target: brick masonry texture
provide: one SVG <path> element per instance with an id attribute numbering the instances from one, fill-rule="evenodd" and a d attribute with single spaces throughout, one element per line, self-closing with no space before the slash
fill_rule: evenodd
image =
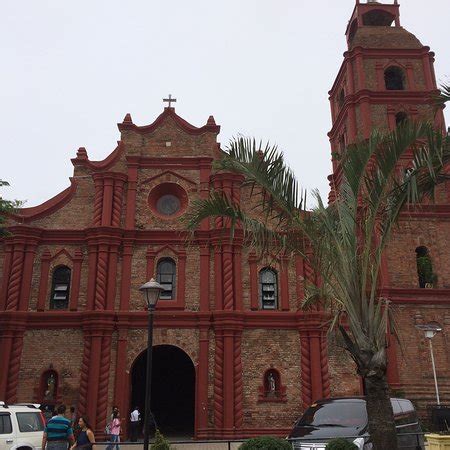
<path id="1" fill-rule="evenodd" d="M 74 191 L 65 200 L 51 200 L 38 210 L 24 210 L 22 217 L 9 221 L 15 235 L 0 242 L 0 278 L 5 305 L 0 312 L 0 354 L 11 355 L 0 376 L 0 400 L 42 401 L 41 375 L 51 368 L 59 374 L 57 400 L 94 415 L 96 432 L 103 433 L 106 414 L 116 402 L 125 414 L 129 411 L 133 364 L 147 347 L 147 316 L 139 288 L 148 277 L 155 276 L 159 259 L 171 257 L 177 265 L 175 299 L 159 302 L 155 318 L 154 345 L 176 345 L 190 357 L 199 382 L 196 386 L 196 437 L 241 437 L 270 432 L 284 434 L 307 405 L 308 395 L 323 396 L 353 396 L 361 393 L 361 385 L 352 360 L 332 336 L 324 343 L 322 313 L 301 311 L 304 271 L 300 273 L 293 257 L 283 266 L 278 254 L 254 261 L 254 250 L 241 243 L 239 230 L 231 243 L 218 220 L 210 220 L 191 243 L 186 240 L 184 217 L 161 217 L 148 202 L 153 190 L 162 184 L 175 184 L 187 194 L 186 211 L 215 186 L 240 198 L 242 207 L 261 219 L 265 213 L 257 206 L 257 194 L 228 174 L 216 174 L 211 163 L 222 155 L 216 139 L 219 131 L 211 117 L 203 129 L 195 129 L 167 107 L 153 125 L 136 127 L 127 119 L 120 125 L 121 139 L 118 148 L 104 162 L 90 162 L 81 150 L 74 160 Z M 450 402 L 450 355 L 448 339 L 450 328 L 449 184 L 438 189 L 436 197 L 439 213 L 432 204 L 424 205 L 422 212 L 403 216 L 386 252 L 387 272 L 383 287 L 392 298 L 400 344 L 390 341 L 398 356 L 391 363 L 398 369 L 398 379 L 391 383 L 396 392 L 415 401 L 423 415 L 428 404 L 434 402 L 434 390 L 427 343 L 414 325 L 437 320 L 444 329 L 433 341 L 442 402 Z M 404 29 L 359 28 L 343 66 L 350 64 L 353 81 L 341 74 L 329 97 L 335 108 L 330 138 L 333 151 L 337 150 L 343 133 L 349 141 L 364 138 L 367 128 L 389 129 L 389 114 L 403 110 L 416 119 L 433 117 L 426 100 L 430 89 L 424 50 L 419 41 Z M 79 292 L 68 311 L 49 310 L 53 271 L 63 264 L 72 269 L 71 292 Z M 377 68 L 393 63 L 412 70 L 415 90 L 388 94 L 378 85 Z M 259 270 L 270 265 L 278 274 L 278 308 L 274 311 L 261 311 L 258 281 Z M 415 250 L 419 245 L 428 247 L 437 279 L 434 289 L 419 289 Z M 285 401 L 275 402 L 260 397 L 267 369 L 277 369 L 286 395 Z M 287 274 L 285 306 L 281 311 L 281 284 Z M 346 94 L 344 106 L 338 107 L 337 95 L 343 87 Z M 361 45 L 361 63 L 351 51 Z M 350 136 L 352 108 L 354 112 L 354 136 Z M 177 293 L 184 289 L 184 296 L 178 304 Z M 351 83 L 356 87 L 352 96 L 348 95 Z M 252 277 L 251 264 L 255 265 L 256 280 Z M 79 270 L 79 285 L 75 285 L 77 266 Z M 30 287 L 25 303 L 20 299 Z"/>

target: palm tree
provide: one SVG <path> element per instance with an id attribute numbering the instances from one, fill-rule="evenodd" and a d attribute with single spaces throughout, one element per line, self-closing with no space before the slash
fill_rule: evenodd
<path id="1" fill-rule="evenodd" d="M 436 185 L 445 179 L 444 166 L 450 161 L 450 138 L 433 129 L 431 124 L 415 124 L 406 122 L 392 133 L 383 134 L 376 132 L 367 140 L 348 147 L 340 162 L 342 177 L 336 189 L 336 200 L 326 206 L 317 191 L 314 195 L 318 205 L 311 211 L 306 211 L 304 198 L 293 173 L 285 163 L 281 152 L 268 145 L 263 147 L 254 140 L 241 138 L 231 140 L 226 155 L 214 165 L 217 170 L 229 171 L 245 175 L 243 185 L 252 190 L 252 196 L 263 216 L 242 208 L 221 192 L 212 192 L 209 199 L 197 201 L 186 219 L 188 227 L 194 234 L 200 222 L 211 217 L 226 217 L 229 223 L 232 237 L 237 223 L 241 226 L 249 244 L 258 249 L 261 255 L 279 253 L 297 254 L 308 260 L 318 275 L 320 281 L 317 286 L 308 285 L 304 307 L 308 308 L 313 302 L 321 302 L 330 312 L 333 318 L 329 328 L 338 330 L 344 346 L 356 364 L 357 372 L 363 379 L 366 393 L 369 428 L 375 450 L 396 450 L 396 433 L 386 377 L 386 334 L 390 321 L 389 301 L 379 296 L 379 278 L 383 252 L 402 212 L 432 195 Z M 409 157 L 410 163 L 405 171 L 401 169 L 405 156 Z"/>

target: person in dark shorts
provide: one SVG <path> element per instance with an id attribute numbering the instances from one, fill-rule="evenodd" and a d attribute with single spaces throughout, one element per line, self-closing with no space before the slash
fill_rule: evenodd
<path id="1" fill-rule="evenodd" d="M 57 415 L 51 418 L 48 422 L 44 430 L 42 445 L 42 450 L 67 450 L 68 444 L 72 445 L 74 441 L 73 429 L 72 431 L 70 420 L 65 417 L 66 409 L 66 405 L 60 405 L 57 409 Z"/>
<path id="2" fill-rule="evenodd" d="M 95 437 L 89 422 L 88 418 L 85 416 L 81 416 L 78 421 L 78 423 L 80 430 L 77 439 L 75 443 L 70 450 L 95 450 Z"/>

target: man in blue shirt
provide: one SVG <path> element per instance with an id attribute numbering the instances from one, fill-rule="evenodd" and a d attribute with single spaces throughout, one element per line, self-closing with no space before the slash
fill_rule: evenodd
<path id="1" fill-rule="evenodd" d="M 74 444 L 74 436 L 70 420 L 65 417 L 66 409 L 66 405 L 60 405 L 57 409 L 57 415 L 51 418 L 48 422 L 45 428 L 43 437 L 42 446 L 42 450 L 67 450 L 69 444 Z"/>

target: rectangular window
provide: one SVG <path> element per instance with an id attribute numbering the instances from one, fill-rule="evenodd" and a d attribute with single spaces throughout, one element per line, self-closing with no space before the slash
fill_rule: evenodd
<path id="1" fill-rule="evenodd" d="M 27 412 L 21 413 L 17 412 L 16 415 L 19 426 L 20 432 L 38 432 L 44 430 L 44 426 L 40 412 Z"/>
<path id="2" fill-rule="evenodd" d="M 12 432 L 12 427 L 10 415 L 9 413 L 1 413 L 0 416 L 0 435 L 3 434 L 11 434 Z"/>

